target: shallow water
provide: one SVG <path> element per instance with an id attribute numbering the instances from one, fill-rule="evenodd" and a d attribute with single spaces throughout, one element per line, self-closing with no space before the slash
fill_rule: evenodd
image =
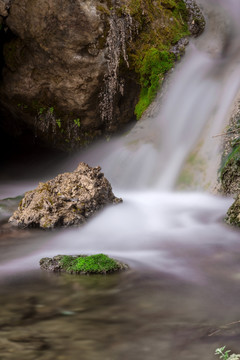
<path id="1" fill-rule="evenodd" d="M 164 96 L 159 96 L 146 117 L 126 136 L 119 137 L 105 144 L 98 144 L 86 152 L 61 161 L 49 157 L 40 162 L 11 163 L 0 176 L 0 198 L 15 197 L 36 186 L 38 182 L 50 178 L 63 171 L 73 170 L 81 159 L 92 165 L 101 164 L 106 175 L 111 181 L 115 194 L 125 199 L 122 204 L 106 208 L 81 228 L 63 229 L 50 232 L 13 229 L 6 221 L 19 199 L 0 201 L 0 360 L 11 359 L 21 360 L 34 359 L 111 359 L 155 360 L 163 358 L 176 359 L 213 359 L 215 348 L 224 345 L 236 352 L 240 352 L 239 344 L 240 326 L 239 298 L 240 266 L 240 232 L 224 224 L 223 219 L 233 200 L 203 193 L 203 184 L 197 184 L 198 192 L 176 192 L 172 190 L 187 156 L 210 125 L 211 131 L 207 132 L 210 145 L 201 147 L 209 162 L 214 161 L 214 170 L 218 165 L 214 155 L 219 151 L 219 146 L 209 140 L 222 128 L 239 88 L 240 71 L 239 32 L 238 15 L 240 10 L 238 1 L 233 0 L 216 2 L 201 0 L 209 19 L 205 35 L 192 41 L 186 55 L 171 76 Z M 130 271 L 109 276 L 92 276 L 80 277 L 42 273 L 39 269 L 38 263 L 41 257 L 62 254 L 88 254 L 103 252 L 126 262 L 130 265 Z"/>

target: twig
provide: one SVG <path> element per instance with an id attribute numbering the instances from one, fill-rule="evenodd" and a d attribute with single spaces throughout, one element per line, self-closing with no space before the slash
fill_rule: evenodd
<path id="1" fill-rule="evenodd" d="M 212 138 L 218 137 L 221 136 L 228 135 L 234 133 L 239 132 L 239 130 L 232 130 L 234 131 L 230 131 L 226 133 L 223 133 L 212 136 Z"/>
<path id="2" fill-rule="evenodd" d="M 209 334 L 208 335 L 208 336 L 212 336 L 221 331 L 219 328 L 218 330 L 216 330 L 213 332 Z"/>
<path id="3" fill-rule="evenodd" d="M 212 336 L 226 328 L 226 327 L 237 324 L 238 323 L 240 323 L 240 320 L 233 322 L 220 326 L 220 328 L 209 334 L 208 335 L 208 336 Z"/>

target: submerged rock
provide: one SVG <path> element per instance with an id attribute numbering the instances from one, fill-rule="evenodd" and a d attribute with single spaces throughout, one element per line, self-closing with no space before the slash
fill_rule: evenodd
<path id="1" fill-rule="evenodd" d="M 228 211 L 225 219 L 228 224 L 233 225 L 240 227 L 240 194 L 239 194 L 234 202 L 231 206 Z"/>
<path id="2" fill-rule="evenodd" d="M 92 256 L 80 255 L 72 256 L 62 255 L 58 255 L 52 258 L 42 258 L 40 261 L 40 265 L 41 269 L 54 272 L 67 272 L 67 273 L 84 275 L 91 274 L 104 274 L 116 272 L 128 269 L 128 265 L 122 263 L 103 254 L 90 255 Z"/>
<path id="3" fill-rule="evenodd" d="M 83 223 L 98 210 L 108 204 L 119 203 L 123 200 L 115 197 L 110 184 L 101 171 L 100 167 L 91 168 L 86 163 L 80 163 L 76 170 L 71 173 L 63 173 L 45 183 L 39 183 L 38 187 L 34 190 L 27 192 L 19 204 L 18 208 L 9 219 L 9 222 L 22 228 L 29 227 L 39 227 L 45 229 L 53 228 L 59 226 L 63 226 L 78 225 Z"/>

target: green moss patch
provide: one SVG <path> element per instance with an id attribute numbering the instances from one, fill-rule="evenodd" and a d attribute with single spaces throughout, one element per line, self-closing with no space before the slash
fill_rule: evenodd
<path id="1" fill-rule="evenodd" d="M 102 254 L 98 254 L 96 255 L 87 256 L 85 257 L 83 256 L 75 258 L 71 256 L 64 256 L 61 262 L 62 265 L 64 269 L 69 272 L 74 272 L 95 273 L 104 273 L 111 272 L 115 271 L 119 269 L 119 265 L 118 264 L 114 259 L 110 258 L 106 255 Z"/>
<path id="2" fill-rule="evenodd" d="M 160 51 L 155 48 L 150 48 L 145 54 L 139 65 L 140 83 L 142 87 L 139 100 L 135 108 L 135 113 L 138 120 L 143 113 L 154 99 L 163 79 L 166 72 L 171 69 L 174 63 L 174 55 L 166 51 Z"/>
<path id="3" fill-rule="evenodd" d="M 116 272 L 123 270 L 127 270 L 128 266 L 116 260 L 111 258 L 104 254 L 98 254 L 89 256 L 81 255 L 76 256 L 60 255 L 56 256 L 53 258 L 44 258 L 40 260 L 40 265 L 42 269 L 50 271 L 59 272 L 67 272 L 73 274 L 104 274 Z"/>
<path id="4" fill-rule="evenodd" d="M 139 25 L 137 38 L 129 45 L 128 51 L 130 67 L 139 75 L 139 82 L 141 86 L 141 91 L 138 104 L 136 106 L 135 113 L 138 120 L 155 97 L 157 91 L 161 84 L 165 74 L 173 67 L 175 58 L 170 50 L 172 46 L 176 44 L 182 37 L 190 35 L 187 22 L 189 15 L 184 2 L 181 0 L 131 0 L 125 11 L 128 12 Z"/>

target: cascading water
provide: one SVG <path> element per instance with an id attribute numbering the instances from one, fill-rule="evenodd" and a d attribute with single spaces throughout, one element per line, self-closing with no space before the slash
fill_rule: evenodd
<path id="1" fill-rule="evenodd" d="M 233 200 L 203 193 L 203 189 L 208 182 L 212 187 L 216 182 L 220 156 L 220 137 L 212 137 L 224 131 L 232 106 L 240 88 L 240 47 L 238 39 L 240 34 L 240 0 L 200 0 L 208 19 L 205 33 L 198 39 L 191 40 L 185 56 L 169 77 L 164 89 L 141 121 L 127 134 L 104 144 L 101 143 L 61 164 L 34 165 L 39 169 L 34 178 L 27 175 L 24 182 L 10 183 L 7 179 L 0 184 L 1 197 L 15 196 L 60 172 L 74 169 L 81 160 L 93 165 L 101 165 L 106 176 L 111 181 L 115 195 L 123 197 L 122 204 L 105 209 L 81 228 L 63 229 L 51 232 L 20 230 L 4 240 L 4 228 L 0 238 L 0 283 L 6 285 L 10 282 L 10 295 L 3 293 L 0 298 L 0 358 L 21 360 L 41 358 L 50 359 L 76 359 L 80 353 L 83 360 L 106 359 L 156 360 L 160 358 L 187 360 L 210 358 L 215 348 L 227 343 L 235 352 L 239 352 L 239 284 L 240 272 L 239 251 L 239 231 L 223 224 L 223 217 Z M 128 262 L 132 270 L 121 275 L 106 277 L 70 278 L 50 276 L 40 272 L 38 262 L 41 257 L 62 254 L 88 254 L 103 252 Z M 196 192 L 175 192 L 174 187 L 188 157 L 192 151 L 198 163 L 201 159 L 201 169 L 195 172 L 194 183 L 190 184 Z M 17 357 L 11 357 L 12 346 L 17 346 Z M 8 211 L 0 207 L 0 220 Z M 34 166 L 29 166 L 29 173 L 34 174 Z"/>
<path id="2" fill-rule="evenodd" d="M 1 264 L 1 273 L 38 267 L 38 261 L 40 257 L 60 253 L 89 253 L 104 252 L 121 257 L 163 270 L 167 257 L 171 258 L 171 251 L 166 255 L 165 244 L 177 241 L 183 244 L 190 243 L 195 246 L 211 242 L 218 235 L 218 243 L 236 239 L 239 235 L 221 223 L 225 213 L 232 200 L 214 197 L 206 194 L 170 192 L 173 188 L 185 159 L 204 133 L 204 138 L 201 150 L 211 159 L 219 149 L 219 144 L 211 137 L 221 131 L 228 117 L 228 113 L 240 87 L 240 49 L 237 36 L 240 32 L 240 27 L 236 14 L 240 12 L 240 4 L 234 0 L 227 2 L 219 1 L 217 7 L 213 1 L 206 3 L 202 0 L 210 19 L 203 37 L 191 42 L 184 59 L 177 66 L 168 82 L 164 96 L 158 97 L 145 117 L 126 135 L 114 140 L 107 144 L 98 144 L 83 155 L 78 155 L 64 167 L 76 166 L 80 159 L 92 165 L 101 165 L 105 174 L 110 180 L 117 195 L 122 196 L 124 204 L 106 209 L 84 227 L 46 235 L 47 243 L 43 242 L 42 249 L 32 253 L 25 256 Z M 179 267 L 175 266 L 170 271 L 179 273 Z M 213 169 L 217 169 L 218 163 L 215 158 Z M 26 252 L 25 248 L 21 246 L 21 253 Z"/>

